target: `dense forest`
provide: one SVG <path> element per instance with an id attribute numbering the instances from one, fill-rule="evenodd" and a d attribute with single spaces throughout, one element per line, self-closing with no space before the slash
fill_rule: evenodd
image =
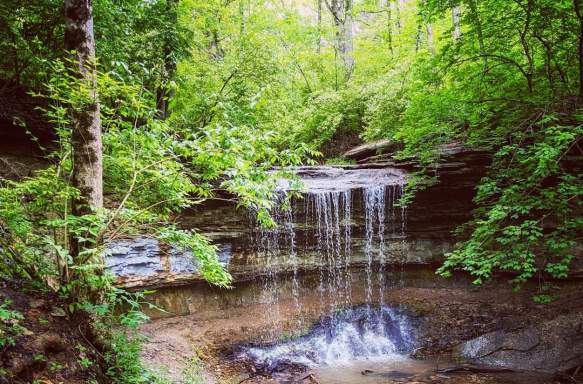
<path id="1" fill-rule="evenodd" d="M 583 4 L 578 0 L 107 0 L 4 0 L 0 1 L 0 130 L 18 130 L 30 140 L 26 152 L 38 154 L 43 165 L 26 175 L 10 174 L 10 162 L 0 155 L 0 225 L 0 275 L 4 287 L 54 297 L 85 334 L 95 351 L 78 351 L 88 382 L 139 383 L 166 382 L 139 362 L 140 339 L 131 331 L 144 321 L 145 294 L 122 290 L 103 266 L 107 243 L 144 232 L 170 245 L 191 250 L 209 284 L 228 288 L 232 278 L 218 260 L 216 244 L 193 229 L 185 229 L 174 220 L 177 214 L 212 200 L 229 200 L 252 213 L 262 226 L 272 228 L 277 181 L 282 177 L 294 178 L 293 166 L 316 164 L 351 165 L 341 154 L 356 145 L 383 140 L 389 143 L 395 161 L 417 164 L 399 204 L 405 208 L 418 193 L 440 183 L 441 147 L 453 143 L 491 154 L 491 163 L 476 189 L 472 219 L 456 230 L 456 247 L 447 254 L 437 273 L 446 277 L 463 270 L 477 284 L 484 284 L 501 270 L 515 288 L 536 280 L 568 278 L 579 255 L 582 232 L 583 80 Z M 0 303 L 0 357 L 18 344 L 25 319 L 7 296 Z M 16 381 L 9 366 L 0 367 L 0 383 Z M 541 291 L 538 302 L 553 300 Z"/>

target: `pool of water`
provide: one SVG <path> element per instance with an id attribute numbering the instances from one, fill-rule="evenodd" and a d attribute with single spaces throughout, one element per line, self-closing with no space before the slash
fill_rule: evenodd
<path id="1" fill-rule="evenodd" d="M 386 356 L 374 359 L 362 360 L 358 360 L 345 363 L 342 367 L 324 366 L 318 367 L 313 369 L 313 373 L 320 384 L 373 384 L 403 382 L 408 382 L 420 380 L 424 380 L 432 376 L 436 376 L 435 371 L 439 365 L 437 361 L 429 360 L 415 360 L 402 355 L 394 355 L 392 356 Z M 444 367 L 442 362 L 440 367 Z"/>

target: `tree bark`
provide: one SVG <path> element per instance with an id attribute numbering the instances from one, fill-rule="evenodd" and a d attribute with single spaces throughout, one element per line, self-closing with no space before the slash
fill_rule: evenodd
<path id="1" fill-rule="evenodd" d="M 395 2 L 396 20 L 397 32 L 400 33 L 402 28 L 403 28 L 403 25 L 401 17 L 401 5 L 405 3 L 404 2 L 403 0 L 396 0 Z"/>
<path id="2" fill-rule="evenodd" d="M 578 51 L 579 68 L 579 98 L 580 102 L 583 102 L 583 12 L 581 8 L 581 0 L 573 0 L 574 9 L 579 23 Z"/>
<path id="3" fill-rule="evenodd" d="M 387 41 L 389 46 L 389 50 L 392 57 L 394 55 L 393 42 L 393 29 L 392 10 L 391 8 L 392 6 L 390 1 L 386 1 L 384 5 L 387 13 Z"/>
<path id="4" fill-rule="evenodd" d="M 240 27 L 240 34 L 241 36 L 245 35 L 246 27 L 246 21 L 245 10 L 243 0 L 239 0 L 239 7 Z"/>
<path id="5" fill-rule="evenodd" d="M 322 29 L 321 31 L 322 23 L 322 1 L 324 0 L 317 0 L 317 50 L 318 55 L 321 51 L 322 39 Z"/>
<path id="6" fill-rule="evenodd" d="M 352 0 L 332 0 L 329 2 L 325 0 L 327 8 L 328 8 L 332 15 L 336 29 L 335 38 L 335 48 L 343 63 L 345 78 L 345 82 L 351 77 L 354 67 L 352 32 Z"/>
<path id="7" fill-rule="evenodd" d="M 434 36 L 433 33 L 432 25 L 433 24 L 429 23 L 426 25 L 427 43 L 429 52 L 433 55 L 435 54 Z"/>
<path id="8" fill-rule="evenodd" d="M 481 53 L 484 66 L 484 70 L 485 72 L 488 66 L 488 61 L 486 55 L 485 45 L 481 21 L 479 14 L 477 5 L 476 0 L 468 0 L 470 10 L 471 14 L 471 18 L 473 21 L 475 27 L 478 40 L 480 55 Z"/>
<path id="9" fill-rule="evenodd" d="M 417 24 L 416 34 L 415 43 L 415 53 L 418 53 L 420 48 L 421 43 L 422 29 L 421 24 Z"/>
<path id="10" fill-rule="evenodd" d="M 100 108 L 98 100 L 96 78 L 95 47 L 91 0 L 65 0 L 65 47 L 73 56 L 74 64 L 73 73 L 89 87 L 92 101 L 81 110 L 74 113 L 73 120 L 72 142 L 73 152 L 73 184 L 80 192 L 80 199 L 73 204 L 74 214 L 79 215 L 85 214 L 103 206 L 102 155 Z"/>
<path id="11" fill-rule="evenodd" d="M 166 9 L 168 20 L 170 26 L 169 30 L 164 39 L 163 54 L 164 58 L 161 76 L 161 84 L 157 91 L 157 106 L 159 118 L 166 119 L 169 117 L 170 113 L 169 103 L 174 95 L 174 91 L 170 86 L 170 80 L 173 78 L 176 71 L 176 63 L 174 57 L 175 40 L 177 39 L 175 26 L 178 21 L 177 18 L 177 10 L 178 0 L 166 0 Z"/>
<path id="12" fill-rule="evenodd" d="M 346 81 L 350 78 L 354 69 L 355 62 L 353 52 L 353 38 L 352 34 L 353 22 L 352 7 L 353 3 L 352 0 L 345 0 L 345 13 L 341 39 L 342 43 L 342 52 L 344 64 L 346 72 Z"/>
<path id="13" fill-rule="evenodd" d="M 453 33 L 453 37 L 454 41 L 458 41 L 459 40 L 461 36 L 461 32 L 460 21 L 461 10 L 459 6 L 454 6 L 452 9 L 452 17 Z"/>
<path id="14" fill-rule="evenodd" d="M 217 29 L 213 29 L 210 33 L 210 48 L 212 53 L 213 59 L 219 61 L 224 59 L 225 52 L 221 46 L 219 37 L 219 33 Z"/>

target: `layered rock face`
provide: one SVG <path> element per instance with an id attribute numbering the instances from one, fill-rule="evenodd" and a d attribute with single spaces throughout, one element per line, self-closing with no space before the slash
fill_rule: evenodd
<path id="1" fill-rule="evenodd" d="M 292 199 L 290 210 L 283 201 L 273 212 L 278 225 L 277 230 L 263 230 L 256 225 L 253 214 L 222 200 L 209 201 L 192 211 L 184 213 L 179 221 L 184 228 L 193 228 L 211 239 L 218 246 L 220 258 L 237 281 L 250 280 L 259 275 L 278 273 L 289 274 L 329 268 L 366 267 L 375 268 L 379 265 L 429 265 L 437 263 L 453 244 L 452 230 L 470 217 L 475 186 L 484 173 L 489 160 L 486 154 L 454 146 L 443 150 L 443 161 L 430 171 L 437 174 L 441 182 L 418 194 L 412 204 L 405 209 L 397 205 L 405 184 L 415 165 L 410 163 L 397 164 L 390 160 L 374 163 L 336 167 L 300 167 L 295 170 L 303 185 L 302 197 Z M 124 286 L 156 286 L 188 283 L 198 280 L 197 267 L 191 256 L 161 245 L 154 239 L 142 238 L 117 242 L 111 245 L 108 264 Z M 282 191 L 292 187 L 281 182 Z"/>

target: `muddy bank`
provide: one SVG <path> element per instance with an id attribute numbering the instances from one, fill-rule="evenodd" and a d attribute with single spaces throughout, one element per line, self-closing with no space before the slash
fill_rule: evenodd
<path id="1" fill-rule="evenodd" d="M 101 351 L 96 349 L 91 339 L 87 318 L 73 318 L 65 312 L 67 304 L 55 294 L 39 291 L 29 285 L 18 282 L 0 281 L 0 304 L 9 303 L 4 309 L 18 312 L 22 317 L 10 320 L 10 324 L 17 326 L 17 331 L 13 334 L 14 344 L 0 348 L 0 384 L 47 383 L 60 383 L 83 384 L 96 380 L 100 382 L 108 382 L 102 368 L 103 359 Z M 0 328 L 0 339 L 11 335 L 2 334 Z"/>

